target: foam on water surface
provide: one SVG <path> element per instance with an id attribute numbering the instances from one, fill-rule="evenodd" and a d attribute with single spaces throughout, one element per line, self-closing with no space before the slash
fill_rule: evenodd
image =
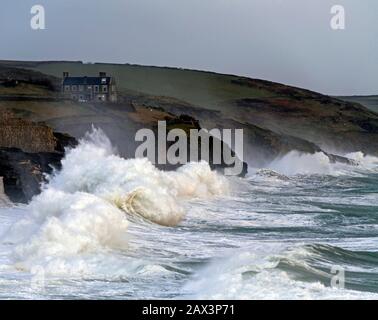
<path id="1" fill-rule="evenodd" d="M 378 286 L 370 280 L 377 276 L 378 264 L 376 257 L 377 239 L 376 232 L 378 204 L 376 200 L 377 180 L 377 159 L 359 153 L 347 155 L 361 164 L 355 167 L 329 163 L 324 154 L 306 155 L 293 152 L 275 161 L 265 169 L 252 171 L 246 179 L 224 177 L 211 171 L 207 163 L 191 163 L 173 172 L 161 172 L 145 159 L 121 159 L 101 130 L 95 130 L 81 141 L 78 147 L 67 152 L 62 169 L 50 177 L 41 194 L 35 197 L 29 205 L 0 209 L 0 298 L 188 298 L 251 299 L 312 299 L 377 298 Z M 346 290 L 331 288 L 329 277 L 332 265 L 342 265 L 347 272 Z M 45 289 L 39 292 L 31 289 L 36 270 L 42 270 L 46 281 Z"/>

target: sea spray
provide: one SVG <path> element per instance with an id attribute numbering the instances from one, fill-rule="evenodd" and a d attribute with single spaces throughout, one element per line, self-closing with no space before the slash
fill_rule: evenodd
<path id="1" fill-rule="evenodd" d="M 27 213 L 24 217 L 11 227 L 6 236 L 7 241 L 16 243 L 14 254 L 15 260 L 25 268 L 29 268 L 36 263 L 45 265 L 58 258 L 67 258 L 87 252 L 92 252 L 107 246 L 112 247 L 119 246 L 127 229 L 128 223 L 123 212 L 108 202 L 96 196 L 79 192 L 72 194 L 52 189 L 47 189 L 40 195 L 36 197 L 28 207 Z"/>
<path id="2" fill-rule="evenodd" d="M 375 157 L 370 155 L 366 155 L 362 152 L 353 152 L 355 153 L 350 153 L 345 155 L 345 157 L 349 158 L 356 161 L 360 164 L 360 166 L 366 169 L 376 169 L 378 164 L 378 157 Z"/>
<path id="3" fill-rule="evenodd" d="M 204 162 L 187 164 L 174 172 L 164 172 L 159 170 L 146 159 L 124 159 L 117 155 L 108 138 L 100 130 L 94 129 L 92 133 L 85 136 L 76 148 L 68 150 L 62 162 L 62 170 L 51 175 L 41 194 L 35 197 L 25 210 L 25 216 L 13 225 L 5 236 L 6 242 L 15 244 L 14 259 L 20 269 L 29 269 L 34 265 L 40 265 L 54 273 L 61 269 L 67 269 L 67 261 L 92 252 L 98 252 L 107 248 L 111 249 L 128 246 L 125 239 L 129 220 L 136 216 L 164 226 L 176 226 L 185 215 L 184 201 L 194 198 L 205 198 L 226 193 L 228 189 L 226 179 L 210 169 L 209 165 Z M 75 263 L 74 269 L 84 273 L 85 267 L 78 259 Z"/>
<path id="4" fill-rule="evenodd" d="M 313 154 L 305 153 L 301 153 L 297 151 L 292 151 L 287 154 L 281 158 L 277 159 L 270 163 L 269 168 L 278 171 L 278 172 L 286 175 L 301 174 L 327 174 L 331 173 L 331 164 L 329 159 L 324 153 L 320 152 Z"/>
<path id="5" fill-rule="evenodd" d="M 360 166 L 345 166 L 341 174 L 295 174 L 286 176 L 272 171 L 262 171 L 249 179 L 227 178 L 240 184 L 232 186 L 232 196 L 184 201 L 192 198 L 190 188 L 172 198 L 186 210 L 186 216 L 178 228 L 167 228 L 149 222 L 137 214 L 127 214 L 111 201 L 87 192 L 69 192 L 46 185 L 45 202 L 34 200 L 35 207 L 22 205 L 10 208 L 0 208 L 0 236 L 12 225 L 13 235 L 0 242 L 0 298 L 33 299 L 129 299 L 209 298 L 228 299 L 335 299 L 343 298 L 376 299 L 378 291 L 376 280 L 378 276 L 377 243 L 377 187 L 378 175 L 377 166 L 365 169 L 367 157 L 363 157 Z M 87 242 L 79 238 L 80 246 L 64 237 L 49 238 L 45 236 L 47 229 L 59 229 L 42 227 L 53 217 L 66 229 L 72 217 L 64 219 L 58 208 L 82 202 L 71 197 L 76 195 L 94 204 L 83 207 L 83 216 L 93 223 L 97 220 L 96 215 L 87 215 L 84 211 L 94 212 L 93 208 L 112 208 L 107 214 L 129 222 L 124 230 L 110 232 L 120 237 L 95 236 Z M 345 267 L 345 290 L 332 287 L 333 267 Z M 35 270 L 42 270 L 46 278 L 44 292 L 31 290 L 31 281 Z M 137 185 L 127 203 L 133 205 L 139 190 Z M 55 191 L 62 198 L 56 206 Z M 34 239 L 36 245 L 30 248 L 26 245 Z M 101 221 L 93 230 L 106 225 Z M 197 176 L 187 165 L 184 169 Z M 82 234 L 93 231 L 88 226 Z M 37 209 L 43 203 L 46 211 Z M 111 149 L 107 154 L 115 154 Z M 85 166 L 85 161 L 77 165 Z"/>
<path id="6" fill-rule="evenodd" d="M 341 175 L 348 174 L 356 168 L 364 170 L 369 169 L 376 169 L 378 162 L 378 157 L 364 155 L 362 152 L 351 153 L 343 155 L 344 157 L 355 161 L 358 165 L 354 168 L 350 165 L 342 163 L 332 163 L 326 154 L 319 152 L 313 154 L 296 151 L 291 151 L 285 155 L 272 161 L 267 167 L 281 174 L 288 175 L 288 176 L 300 174 L 301 175 L 310 175 L 314 174 L 323 175 Z"/>
<path id="7" fill-rule="evenodd" d="M 154 165 L 145 158 L 141 159 L 123 159 L 115 154 L 110 142 L 101 130 L 94 129 L 92 134 L 87 136 L 82 140 L 77 148 L 69 150 L 62 162 L 62 170 L 51 178 L 47 188 L 52 188 L 70 193 L 77 192 L 87 192 L 109 201 L 130 214 L 137 214 L 155 223 L 168 226 L 173 226 L 180 222 L 185 213 L 181 200 L 196 197 L 205 198 L 216 195 L 221 195 L 227 193 L 227 180 L 211 170 L 207 162 L 189 163 L 173 172 L 166 172 L 158 170 Z"/>

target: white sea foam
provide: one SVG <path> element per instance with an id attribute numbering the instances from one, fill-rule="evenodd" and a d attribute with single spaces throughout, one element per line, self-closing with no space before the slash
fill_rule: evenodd
<path id="1" fill-rule="evenodd" d="M 335 175 L 348 174 L 357 169 L 369 169 L 376 168 L 378 163 L 378 158 L 371 156 L 365 155 L 361 152 L 352 153 L 343 155 L 345 157 L 357 161 L 357 166 L 353 167 L 353 166 L 341 163 L 332 163 L 329 159 L 327 155 L 322 152 L 318 152 L 313 154 L 298 152 L 300 151 L 292 151 L 281 157 L 276 159 L 269 164 L 268 168 L 288 176 L 293 175 L 303 174 L 305 175 L 316 174 Z"/>
<path id="2" fill-rule="evenodd" d="M 178 293 L 178 297 L 232 299 L 361 299 L 378 298 L 372 293 L 333 289 L 317 281 L 317 277 L 325 279 L 305 262 L 317 258 L 314 252 L 302 246 L 299 250 L 287 251 L 307 233 L 316 237 L 313 241 L 326 240 L 329 226 L 317 237 L 324 222 L 317 214 L 337 216 L 337 209 L 319 208 L 318 200 L 327 203 L 357 204 L 376 203 L 374 194 L 359 195 L 319 194 L 313 188 L 305 189 L 298 181 L 307 186 L 317 177 L 309 176 L 315 172 L 322 174 L 348 174 L 367 166 L 373 170 L 376 159 L 357 153 L 348 156 L 362 163 L 359 167 L 331 164 L 322 154 L 308 155 L 293 153 L 275 162 L 272 170 L 261 170 L 249 179 L 224 178 L 211 171 L 207 163 L 191 163 L 174 172 L 161 172 L 144 159 L 125 160 L 119 157 L 107 138 L 98 129 L 83 139 L 78 147 L 68 152 L 63 162 L 63 169 L 51 177 L 42 194 L 34 198 L 28 206 L 0 209 L 0 235 L 12 225 L 0 242 L 0 270 L 2 281 L 0 297 L 9 298 L 12 291 L 16 297 L 36 298 L 38 294 L 30 291 L 30 278 L 35 267 L 41 267 L 47 276 L 47 287 L 43 297 L 116 298 L 166 298 Z M 368 245 L 365 238 L 338 238 L 340 248 L 348 244 L 356 246 L 358 241 L 365 241 L 356 249 L 374 251 L 375 238 L 372 230 Z M 299 280 L 291 272 L 292 264 L 286 269 L 279 265 L 282 258 L 289 260 L 301 271 L 308 272 L 310 279 Z M 213 198 L 214 196 L 227 194 L 229 181 L 239 182 L 238 188 L 233 187 L 233 197 Z M 187 217 L 180 228 L 165 228 L 147 221 L 170 226 L 180 222 L 187 210 Z M 348 270 L 367 270 L 363 265 L 347 263 Z M 212 259 L 230 248 L 233 252 L 221 259 Z M 361 220 L 362 227 L 373 225 L 374 221 L 366 224 Z M 309 177 L 294 177 L 301 172 Z M 282 198 L 282 189 L 287 193 Z M 310 201 L 314 195 L 317 201 Z"/>
<path id="3" fill-rule="evenodd" d="M 2 194 L 0 194 L 0 208 L 5 207 L 10 207 L 12 205 L 11 202 L 6 195 Z"/>
<path id="4" fill-rule="evenodd" d="M 284 256 L 280 251 L 282 247 L 281 245 L 273 246 L 265 243 L 261 248 L 255 248 L 250 251 L 245 251 L 233 254 L 223 259 L 214 260 L 210 265 L 196 274 L 194 278 L 187 283 L 183 290 L 186 298 L 199 299 L 217 299 L 221 300 L 230 299 L 254 300 L 275 299 L 285 300 L 304 299 L 378 299 L 378 294 L 374 293 L 356 291 L 334 288 L 325 285 L 317 281 L 302 281 L 296 280 L 287 272 L 277 268 L 279 262 L 283 257 L 287 259 L 294 259 L 298 252 L 296 251 L 288 253 Z M 301 260 L 296 262 L 306 269 L 313 270 Z M 303 249 L 297 249 L 305 252 L 301 255 L 311 255 L 311 253 Z"/>
<path id="5" fill-rule="evenodd" d="M 42 265 L 55 264 L 61 258 L 70 257 L 95 251 L 107 246 L 112 247 L 119 245 L 126 231 L 128 223 L 123 212 L 108 202 L 96 196 L 79 192 L 72 194 L 52 189 L 47 189 L 39 196 L 35 198 L 25 211 L 26 215 L 11 227 L 5 238 L 7 242 L 15 243 L 14 256 L 16 262 L 22 262 L 18 267 L 30 269 L 35 264 Z"/>
<path id="6" fill-rule="evenodd" d="M 131 214 L 137 214 L 151 221 L 162 225 L 173 226 L 180 222 L 185 213 L 181 203 L 182 199 L 197 197 L 204 198 L 227 193 L 228 189 L 226 179 L 210 169 L 207 162 L 190 163 L 173 172 L 166 172 L 158 170 L 153 164 L 146 159 L 132 159 L 126 160 L 116 155 L 109 141 L 101 130 L 94 129 L 93 133 L 85 138 L 78 147 L 69 151 L 62 163 L 64 169 L 52 178 L 47 188 L 52 188 L 70 193 L 77 192 L 86 192 L 107 200 Z"/>
<path id="7" fill-rule="evenodd" d="M 371 155 L 366 155 L 362 152 L 355 152 L 353 153 L 349 153 L 344 156 L 348 158 L 354 160 L 358 162 L 362 168 L 369 169 L 376 169 L 378 165 L 378 157 L 370 156 Z"/>
<path id="8" fill-rule="evenodd" d="M 21 263 L 20 268 L 28 268 L 35 264 L 49 265 L 53 269 L 59 270 L 63 262 L 59 259 L 85 254 L 108 247 L 113 248 L 125 243 L 120 244 L 128 225 L 127 216 L 136 215 L 155 223 L 167 226 L 173 226 L 179 223 L 185 214 L 184 203 L 186 199 L 197 198 L 204 198 L 227 193 L 227 180 L 211 170 L 206 162 L 190 163 L 174 172 L 160 171 L 146 159 L 132 159 L 126 160 L 114 154 L 115 151 L 107 137 L 99 130 L 94 129 L 93 133 L 85 137 L 76 148 L 68 151 L 62 163 L 62 170 L 51 177 L 40 195 L 35 197 L 25 210 L 25 217 L 13 225 L 7 234 L 5 241 L 17 244 L 14 251 L 16 261 Z M 79 263 L 78 270 L 84 270 L 83 266 Z"/>
<path id="9" fill-rule="evenodd" d="M 278 172 L 286 175 L 305 174 L 330 174 L 332 171 L 332 166 L 328 157 L 324 153 L 320 152 L 314 154 L 302 153 L 296 151 L 292 151 L 287 154 L 281 158 L 275 160 L 270 163 L 268 167 Z"/>

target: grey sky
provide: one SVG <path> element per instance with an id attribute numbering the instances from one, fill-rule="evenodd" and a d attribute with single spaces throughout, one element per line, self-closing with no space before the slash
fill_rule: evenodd
<path id="1" fill-rule="evenodd" d="M 291 84 L 330 94 L 378 94 L 378 0 L 154 0 L 1 0 L 0 23 L 0 59 L 25 60 L 79 60 L 97 62 L 110 62 L 182 67 L 243 75 Z M 46 22 L 47 30 L 35 31 L 30 28 L 30 8 L 36 4 L 43 4 L 46 10 Z M 344 5 L 346 12 L 346 30 L 336 32 L 330 28 L 330 8 L 336 4 Z"/>

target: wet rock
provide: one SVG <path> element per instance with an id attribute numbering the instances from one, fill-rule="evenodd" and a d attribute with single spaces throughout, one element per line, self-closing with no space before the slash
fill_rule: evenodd
<path id="1" fill-rule="evenodd" d="M 4 192 L 14 203 L 26 203 L 31 200 L 32 197 L 40 192 L 41 188 L 41 183 L 45 182 L 45 174 L 48 174 L 52 172 L 54 168 L 60 168 L 60 162 L 64 155 L 65 154 L 59 152 L 47 153 L 28 153 L 16 148 L 0 148 L 0 174 L 3 178 L 4 184 Z"/>
<path id="2" fill-rule="evenodd" d="M 77 140 L 65 134 L 53 132 L 48 126 L 16 118 L 9 111 L 0 113 L 0 175 L 3 181 L 4 194 L 12 201 L 16 203 L 26 203 L 30 201 L 34 195 L 40 193 L 41 189 L 41 185 L 46 179 L 46 174 L 52 173 L 53 169 L 59 169 L 61 166 L 61 161 L 64 156 L 64 151 L 66 147 L 73 147 L 77 144 Z"/>

